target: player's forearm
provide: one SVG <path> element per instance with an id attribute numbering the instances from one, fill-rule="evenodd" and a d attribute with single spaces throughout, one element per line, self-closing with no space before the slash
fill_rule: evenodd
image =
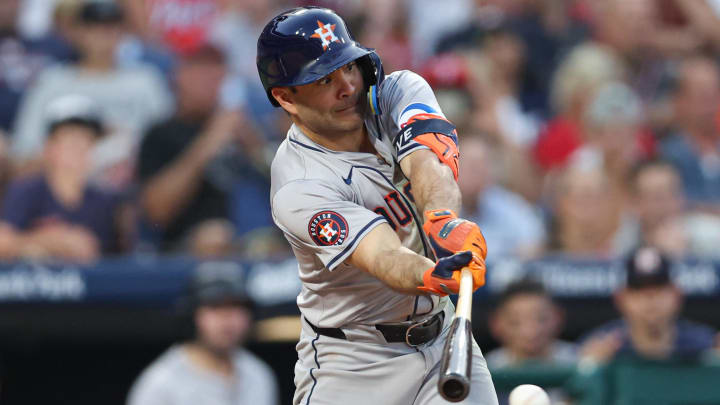
<path id="1" fill-rule="evenodd" d="M 367 272 L 393 289 L 401 293 L 414 295 L 422 293 L 416 288 L 423 285 L 423 273 L 434 265 L 432 261 L 404 247 L 395 233 L 387 224 L 381 224 L 368 233 L 360 242 L 351 256 L 348 260 L 351 264 Z"/>
<path id="2" fill-rule="evenodd" d="M 428 259 L 413 252 L 406 248 L 402 247 L 391 251 L 384 252 L 377 257 L 376 263 L 372 268 L 371 274 L 373 275 L 394 290 L 404 294 L 414 295 L 418 295 L 423 293 L 417 288 L 423 285 L 423 275 L 426 270 L 433 267 L 434 263 Z"/>
<path id="3" fill-rule="evenodd" d="M 436 209 L 451 209 L 458 213 L 461 206 L 461 193 L 450 168 L 439 161 L 436 155 L 431 150 L 418 150 L 406 157 L 401 163 L 402 169 L 409 179 L 412 185 L 413 196 L 420 212 Z"/>

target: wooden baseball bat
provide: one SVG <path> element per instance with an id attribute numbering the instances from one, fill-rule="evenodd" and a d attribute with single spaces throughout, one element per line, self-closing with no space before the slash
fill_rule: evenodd
<path id="1" fill-rule="evenodd" d="M 472 274 L 470 268 L 462 268 L 461 273 L 461 279 L 455 316 L 448 335 L 444 348 L 441 363 L 440 374 L 438 384 L 438 390 L 442 397 L 451 402 L 460 402 L 468 396 L 470 389 L 472 349 L 472 338 L 471 319 L 473 284 Z"/>

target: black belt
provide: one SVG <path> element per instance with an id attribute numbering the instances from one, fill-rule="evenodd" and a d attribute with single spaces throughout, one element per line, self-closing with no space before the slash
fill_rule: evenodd
<path id="1" fill-rule="evenodd" d="M 384 336 L 385 340 L 389 343 L 403 342 L 413 347 L 425 344 L 435 339 L 441 333 L 444 320 L 444 312 L 440 312 L 422 322 L 389 324 L 376 324 L 375 327 Z M 339 328 L 322 328 L 314 325 L 306 319 L 305 319 L 309 326 L 318 334 L 334 338 L 346 340 L 346 334 Z"/>

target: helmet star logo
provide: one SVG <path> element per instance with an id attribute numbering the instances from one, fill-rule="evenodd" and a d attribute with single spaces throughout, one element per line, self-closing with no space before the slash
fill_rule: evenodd
<path id="1" fill-rule="evenodd" d="M 314 38 L 318 38 L 322 40 L 323 51 L 327 50 L 327 49 L 331 42 L 340 42 L 339 38 L 335 35 L 334 30 L 337 24 L 323 24 L 321 21 L 317 20 L 318 28 L 314 30 L 314 34 L 309 37 Z"/>

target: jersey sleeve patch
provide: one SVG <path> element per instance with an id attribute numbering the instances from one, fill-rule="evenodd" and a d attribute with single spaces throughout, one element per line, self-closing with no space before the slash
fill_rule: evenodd
<path id="1" fill-rule="evenodd" d="M 310 220 L 308 226 L 308 232 L 313 242 L 319 246 L 341 246 L 347 237 L 349 230 L 348 224 L 344 217 L 336 212 L 332 211 L 322 211 L 313 215 Z"/>

